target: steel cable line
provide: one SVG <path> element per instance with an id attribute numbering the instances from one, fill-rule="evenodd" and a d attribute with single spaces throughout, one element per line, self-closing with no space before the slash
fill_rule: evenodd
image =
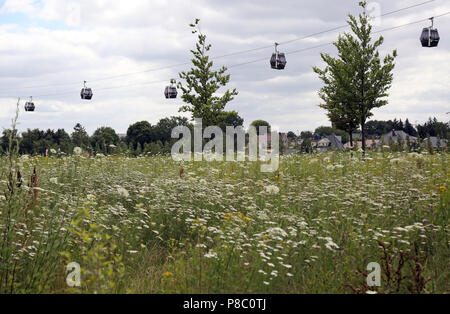
<path id="1" fill-rule="evenodd" d="M 125 85 L 115 86 L 111 87 L 95 88 L 96 91 L 109 90 L 130 87 L 160 83 L 165 83 L 171 80 L 167 79 L 165 80 L 160 80 L 140 83 L 136 83 Z M 373 32 L 374 33 L 380 33 L 389 31 L 416 24 L 430 20 L 427 18 L 387 28 Z M 286 51 L 286 55 L 296 54 L 299 53 L 331 45 L 335 42 L 329 42 L 325 43 L 300 49 L 287 52 Z M 267 61 L 267 57 L 263 57 L 265 58 L 261 58 L 227 66 L 227 68 L 232 68 L 246 65 L 263 61 Z M 42 98 L 52 96 L 64 95 L 76 93 L 72 89 L 72 91 L 57 93 L 38 95 L 32 96 L 38 98 Z M 442 17 L 450 14 L 450 11 L 434 16 L 436 18 Z M 18 98 L 15 96 L 10 97 L 4 96 L 0 96 L 4 98 Z M 26 96 L 21 96 L 21 98 L 26 98 Z"/>
<path id="2" fill-rule="evenodd" d="M 140 74 L 159 71 L 162 70 L 169 69 L 190 64 L 192 62 L 183 62 L 185 63 L 180 63 L 161 67 L 148 69 L 146 70 L 115 75 L 87 81 L 89 83 L 109 80 Z M 343 25 L 332 28 L 304 36 L 295 38 L 290 40 L 284 41 L 279 42 L 279 45 L 283 45 L 313 37 L 338 30 L 344 28 L 348 27 L 348 24 Z M 222 55 L 212 57 L 211 61 L 219 59 L 237 55 L 266 49 L 273 48 L 273 44 L 269 45 L 250 49 L 244 50 Z M 414 8 L 428 4 L 437 0 L 430 0 L 402 8 L 382 14 L 376 17 L 382 17 L 400 12 L 406 10 Z M 54 84 L 42 85 L 38 85 L 21 87 L 21 89 L 29 89 L 51 87 L 56 86 L 60 86 L 79 85 L 81 82 L 73 82 L 69 83 Z M 250 62 L 253 63 L 259 61 L 259 60 Z"/>
<path id="3" fill-rule="evenodd" d="M 109 90 L 136 86 L 167 82 L 171 79 L 165 79 L 167 80 L 162 80 L 146 82 L 142 83 L 132 84 L 110 87 L 96 88 L 95 91 Z M 427 18 L 387 28 L 373 32 L 374 33 L 380 33 L 389 31 L 416 24 L 430 20 Z M 311 50 L 326 46 L 332 45 L 335 42 L 328 42 L 326 43 L 291 51 L 285 53 L 288 55 L 295 54 Z M 263 61 L 267 61 L 267 57 L 263 57 L 265 58 L 261 58 L 227 66 L 227 68 L 232 68 L 246 65 Z M 64 95 L 76 93 L 72 89 L 72 91 L 57 93 L 38 95 L 32 96 L 38 98 L 42 98 L 52 96 Z M 442 17 L 450 14 L 450 11 L 434 16 L 436 18 Z M 0 96 L 0 97 L 5 98 L 17 98 L 17 96 Z M 26 96 L 21 96 L 21 98 L 26 98 Z"/>
<path id="4" fill-rule="evenodd" d="M 386 28 L 381 30 L 375 31 L 372 33 L 375 34 L 385 32 L 412 25 L 424 22 L 429 20 L 429 18 L 419 20 L 415 21 L 392 27 Z M 304 48 L 287 52 L 285 54 L 287 55 L 294 54 L 326 46 L 331 45 L 335 42 L 333 41 L 334 42 L 329 42 L 314 46 Z M 263 61 L 267 61 L 267 57 L 265 58 L 261 58 L 245 62 L 227 66 L 227 68 L 231 68 L 241 66 L 258 62 Z M 450 10 L 448 12 L 433 16 L 436 18 L 445 16 L 450 14 Z"/>
<path id="5" fill-rule="evenodd" d="M 105 87 L 95 88 L 95 92 L 100 91 L 116 89 L 139 86 L 143 85 L 147 85 L 159 83 L 167 82 L 167 80 L 156 80 L 158 81 L 143 82 L 124 85 Z M 80 91 L 76 91 L 72 90 L 71 91 L 55 93 L 36 95 L 32 96 L 38 98 L 43 98 L 53 96 L 65 95 L 74 94 L 78 95 Z M 26 96 L 20 96 L 20 98 L 26 98 Z M 7 97 L 10 98 L 18 98 L 16 97 Z"/>

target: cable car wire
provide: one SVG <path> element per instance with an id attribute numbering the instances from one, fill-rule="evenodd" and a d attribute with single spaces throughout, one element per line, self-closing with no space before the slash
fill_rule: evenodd
<path id="1" fill-rule="evenodd" d="M 124 85 L 108 87 L 99 88 L 95 88 L 96 91 L 110 90 L 145 85 L 160 83 L 167 83 L 170 79 L 160 80 L 140 83 L 136 83 Z M 429 20 L 429 18 L 425 18 L 411 22 L 392 27 L 391 27 L 376 31 L 373 33 L 378 33 L 390 31 L 404 27 L 424 22 Z M 304 48 L 287 52 L 286 55 L 295 54 L 319 48 L 331 45 L 335 42 L 328 42 L 322 44 Z M 260 58 L 241 63 L 230 65 L 226 68 L 232 68 L 246 65 L 254 63 L 263 61 L 267 61 L 267 57 L 263 57 L 265 58 Z M 35 95 L 34 98 L 43 98 L 52 96 L 67 95 L 72 94 L 76 95 L 74 90 L 65 92 L 40 95 Z M 450 14 L 450 11 L 434 16 L 434 18 L 442 17 Z M 17 98 L 17 96 L 9 96 L 11 97 L 4 96 L 0 96 L 4 98 Z M 26 97 L 20 96 L 22 98 Z"/>
<path id="2" fill-rule="evenodd" d="M 140 85 L 144 85 L 167 82 L 171 79 L 167 79 L 165 80 L 160 80 L 141 83 L 137 83 L 125 85 L 111 87 L 95 88 L 96 91 L 108 90 L 139 86 Z M 424 22 L 429 20 L 429 18 L 426 18 L 392 27 L 387 28 L 373 32 L 374 33 L 378 33 L 390 31 L 404 27 Z M 291 51 L 284 53 L 287 55 L 295 54 L 327 46 L 331 45 L 335 42 L 328 42 L 322 44 L 313 46 Z M 267 57 L 263 57 L 265 58 L 260 58 L 241 63 L 230 65 L 226 68 L 232 68 L 246 65 L 263 61 L 267 61 Z M 32 97 L 39 98 L 43 98 L 51 96 L 57 96 L 61 95 L 76 94 L 72 89 L 72 91 L 57 93 L 38 95 Z M 450 14 L 450 11 L 434 16 L 434 18 L 442 17 Z M 17 98 L 17 96 L 0 96 L 0 97 L 5 98 Z M 26 97 L 20 96 L 22 98 Z"/>
<path id="3" fill-rule="evenodd" d="M 191 64 L 191 62 L 186 62 L 155 68 L 153 68 L 141 71 L 125 73 L 101 78 L 89 80 L 86 82 L 97 82 L 115 79 L 140 74 L 158 71 L 177 67 Z M 283 45 L 302 40 L 310 38 L 330 32 L 336 31 L 337 30 L 348 27 L 348 24 L 345 24 L 322 31 L 314 33 L 304 36 L 285 41 L 278 42 L 279 45 Z M 213 61 L 219 59 L 237 55 L 266 49 L 273 48 L 273 44 L 265 46 L 249 49 L 212 57 L 211 60 Z M 429 0 L 427 1 L 402 8 L 382 14 L 376 17 L 382 17 L 394 14 L 403 11 L 425 5 L 437 0 Z M 47 87 L 61 86 L 79 85 L 79 81 L 77 82 L 65 83 L 42 85 L 38 85 L 21 87 L 21 89 L 46 88 Z M 262 59 L 251 61 L 251 63 L 257 62 Z M 298 51 L 304 51 L 302 49 Z M 243 63 L 244 65 L 249 63 Z M 240 65 L 234 65 L 235 67 Z"/>
<path id="4" fill-rule="evenodd" d="M 419 20 L 400 25 L 392 27 L 387 28 L 373 32 L 373 34 L 375 34 L 385 32 L 412 25 L 424 22 L 429 20 L 429 18 Z M 294 54 L 314 49 L 326 46 L 331 45 L 335 42 L 333 41 L 334 42 L 330 42 L 318 45 L 300 49 L 291 51 L 284 53 L 287 55 Z M 261 58 L 241 63 L 228 66 L 227 67 L 227 68 L 231 68 L 241 66 L 258 62 L 263 61 L 267 61 L 267 57 L 263 58 Z M 434 16 L 434 18 L 442 17 L 450 14 L 449 10 L 448 12 Z"/>

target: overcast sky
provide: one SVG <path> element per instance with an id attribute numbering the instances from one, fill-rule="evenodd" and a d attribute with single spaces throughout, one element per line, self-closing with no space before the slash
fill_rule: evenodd
<path id="1" fill-rule="evenodd" d="M 34 96 L 36 113 L 24 113 L 22 99 L 19 130 L 30 128 L 51 129 L 65 128 L 69 133 L 79 121 L 91 134 L 98 126 L 111 126 L 119 133 L 125 133 L 129 125 L 138 121 L 146 120 L 153 124 L 161 118 L 179 114 L 178 109 L 182 104 L 182 99 L 166 100 L 162 94 L 167 83 L 181 71 L 190 69 L 187 65 L 156 71 L 143 71 L 189 62 L 196 39 L 188 25 L 197 18 L 201 19 L 201 29 L 212 45 L 211 56 L 218 56 L 291 40 L 346 24 L 347 14 L 359 13 L 358 0 L 319 0 L 315 1 L 289 0 L 270 1 L 262 0 L 195 0 L 129 0 L 125 1 L 109 0 L 0 0 L 0 128 L 8 128 L 15 109 L 16 97 Z M 284 71 L 271 70 L 269 62 L 273 47 L 215 60 L 214 67 L 230 66 L 263 58 L 267 60 L 228 68 L 231 76 L 228 88 L 237 88 L 239 94 L 225 109 L 236 110 L 244 118 L 246 126 L 257 118 L 267 120 L 280 131 L 293 131 L 312 130 L 321 125 L 329 125 L 325 112 L 317 106 L 322 102 L 317 95 L 322 83 L 312 71 L 313 66 L 323 67 L 319 53 L 326 52 L 335 55 L 336 51 L 332 45 L 287 55 L 287 65 Z M 442 121 L 449 121 L 450 77 L 450 15 L 435 19 L 441 38 L 438 48 L 422 48 L 419 41 L 421 30 L 430 23 L 424 22 L 381 33 L 386 38 L 381 50 L 382 56 L 397 47 L 398 56 L 388 105 L 375 110 L 373 119 L 409 118 L 412 123 L 422 123 L 432 115 Z M 437 0 L 428 4 L 382 17 L 375 31 L 423 19 L 450 11 L 450 0 Z M 286 53 L 335 41 L 340 32 L 348 31 L 346 28 L 279 46 L 279 50 Z M 409 0 L 395 1 L 379 0 L 370 12 L 377 15 L 377 7 L 382 14 L 423 2 L 427 0 Z M 81 101 L 79 94 L 84 79 L 95 91 L 92 101 Z"/>

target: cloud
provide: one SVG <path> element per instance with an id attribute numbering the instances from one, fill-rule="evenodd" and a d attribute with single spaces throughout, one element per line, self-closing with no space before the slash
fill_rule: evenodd
<path id="1" fill-rule="evenodd" d="M 201 28 L 212 45 L 211 56 L 218 56 L 257 47 L 269 46 L 268 48 L 214 60 L 215 68 L 224 65 L 231 66 L 262 58 L 262 61 L 229 68 L 231 79 L 229 87 L 238 89 L 239 95 L 227 106 L 227 110 L 237 110 L 248 126 L 254 119 L 264 119 L 286 131 L 314 130 L 319 125 L 329 124 L 325 112 L 317 106 L 321 101 L 317 94 L 322 84 L 312 70 L 313 66 L 324 67 L 319 52 L 336 53 L 335 48 L 331 45 L 295 53 L 289 53 L 336 40 L 339 30 L 294 41 L 278 48 L 287 53 L 287 66 L 285 71 L 270 70 L 269 62 L 273 43 L 296 39 L 344 24 L 348 13 L 356 14 L 358 10 L 355 0 L 334 0 L 309 1 L 286 0 L 276 2 L 264 0 L 244 1 L 129 0 L 125 1 L 87 0 L 6 0 L 0 8 L 0 17 L 5 21 L 0 27 L 0 127 L 9 127 L 17 96 L 26 97 L 34 94 L 37 111 L 31 114 L 20 113 L 21 128 L 64 128 L 69 131 L 80 121 L 90 132 L 103 125 L 113 126 L 119 133 L 125 133 L 128 125 L 144 119 L 154 123 L 166 116 L 177 115 L 181 99 L 166 101 L 163 91 L 170 78 L 178 77 L 177 73 L 189 67 L 181 66 L 158 71 L 144 71 L 189 61 L 196 38 L 187 26 L 197 17 L 201 18 Z M 397 47 L 399 53 L 388 105 L 374 111 L 374 119 L 409 118 L 423 123 L 430 115 L 446 121 L 449 104 L 450 45 L 445 30 L 450 29 L 450 16 L 436 19 L 435 24 L 440 31 L 442 40 L 437 49 L 420 48 L 419 37 L 422 28 L 428 26 L 426 22 L 383 33 L 385 41 L 381 49 L 382 56 Z M 376 31 L 450 11 L 450 3 L 438 0 L 431 4 L 383 17 Z M 418 3 L 410 0 L 395 2 L 384 0 L 380 2 L 381 14 Z M 82 101 L 78 95 L 85 79 L 95 92 L 92 102 Z"/>

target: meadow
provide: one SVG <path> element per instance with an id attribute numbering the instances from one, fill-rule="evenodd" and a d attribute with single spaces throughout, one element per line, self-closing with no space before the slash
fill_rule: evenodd
<path id="1" fill-rule="evenodd" d="M 449 186 L 450 157 L 448 153 L 437 154 L 384 152 L 370 152 L 364 160 L 359 154 L 343 153 L 285 156 L 281 157 L 279 170 L 274 173 L 262 173 L 258 162 L 176 162 L 166 156 L 145 156 L 134 158 L 123 156 L 104 156 L 100 157 L 68 156 L 0 158 L 0 293 L 337 293 L 437 293 L 450 293 Z M 81 265 L 81 287 L 68 287 L 66 267 L 72 261 Z M 372 261 L 381 265 L 381 287 L 367 287 L 366 279 L 369 272 L 366 268 Z"/>

